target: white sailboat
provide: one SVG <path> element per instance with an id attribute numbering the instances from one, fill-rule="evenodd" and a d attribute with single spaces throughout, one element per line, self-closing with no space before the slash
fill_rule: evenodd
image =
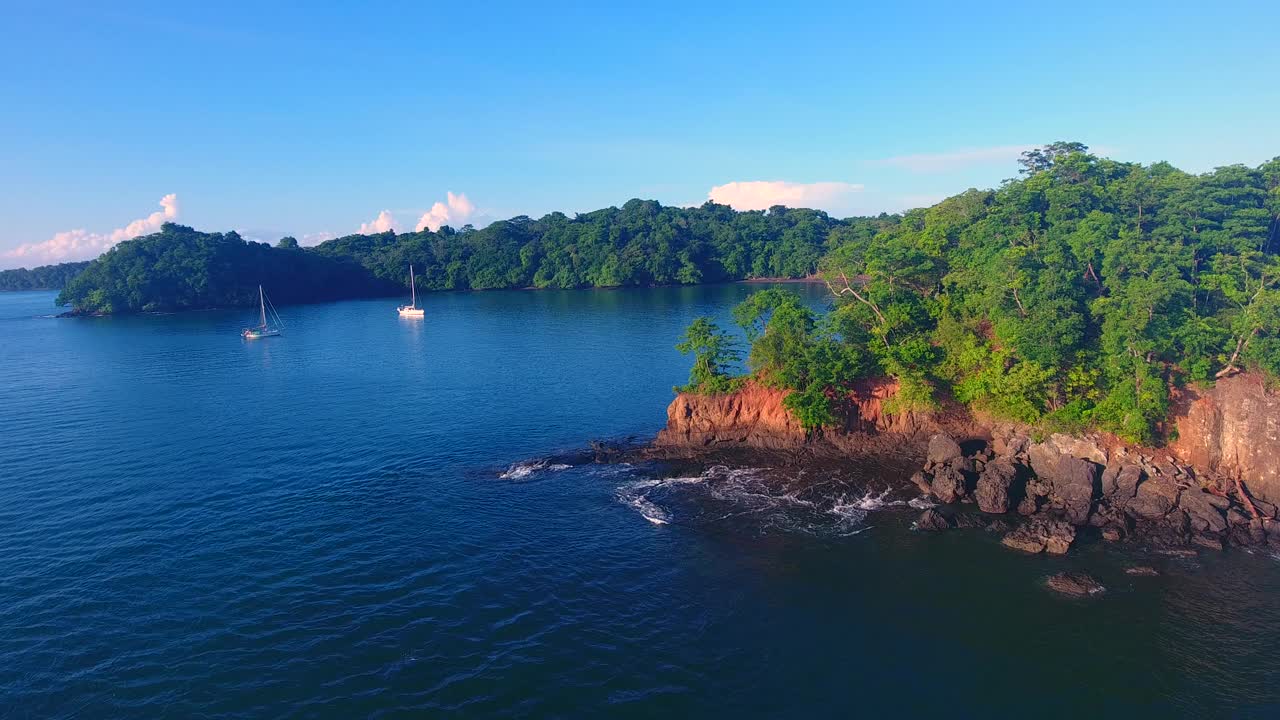
<path id="1" fill-rule="evenodd" d="M 268 302 L 261 284 L 259 288 L 260 300 L 260 325 L 251 328 L 247 328 L 242 331 L 242 337 L 246 339 L 257 339 L 281 335 L 282 324 L 273 306 L 270 311 L 275 321 L 274 326 L 268 323 L 267 310 Z"/>
<path id="2" fill-rule="evenodd" d="M 410 265 L 411 304 L 407 306 L 399 306 L 397 310 L 400 317 L 415 318 L 423 318 L 425 315 L 425 310 L 416 306 L 416 284 L 414 279 L 413 266 Z"/>

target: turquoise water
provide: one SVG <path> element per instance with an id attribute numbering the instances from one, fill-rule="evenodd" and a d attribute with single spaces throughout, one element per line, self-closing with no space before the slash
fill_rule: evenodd
<path id="1" fill-rule="evenodd" d="M 851 464 L 820 471 L 715 468 L 671 469 L 586 463 L 578 452 L 592 439 L 651 438 L 689 362 L 671 348 L 681 328 L 698 314 L 722 315 L 754 287 L 729 285 L 692 288 L 430 295 L 425 322 L 399 320 L 394 299 L 281 308 L 286 335 L 252 343 L 238 338 L 246 312 L 71 320 L 51 318 L 53 293 L 0 293 L 0 717 L 650 717 L 829 717 L 945 714 L 963 717 L 1119 715 L 1274 717 L 1280 714 L 1280 562 L 1268 555 L 1233 552 L 1176 558 L 1085 547 L 1062 559 L 1017 555 L 980 530 L 928 537 L 911 532 L 911 495 L 882 494 L 895 468 Z M 1083 601 L 1054 597 L 1041 586 L 1047 573 L 1085 568 L 1110 588 L 1104 596 Z M 1157 566 L 1160 578 L 1129 577 L 1122 570 L 1134 561 Z"/>

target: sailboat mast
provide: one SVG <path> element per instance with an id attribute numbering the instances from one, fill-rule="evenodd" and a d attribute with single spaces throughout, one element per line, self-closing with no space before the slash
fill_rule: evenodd
<path id="1" fill-rule="evenodd" d="M 416 308 L 416 284 L 414 276 L 413 266 L 411 264 L 410 268 L 411 274 L 411 297 L 412 307 Z"/>
<path id="2" fill-rule="evenodd" d="M 259 286 L 260 294 L 261 320 L 261 324 L 264 329 L 267 325 L 265 311 L 265 301 L 264 292 L 262 286 Z"/>

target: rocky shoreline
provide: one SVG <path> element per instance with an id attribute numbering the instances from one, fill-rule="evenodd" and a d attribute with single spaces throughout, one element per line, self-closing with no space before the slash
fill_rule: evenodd
<path id="1" fill-rule="evenodd" d="M 649 457 L 721 457 L 762 452 L 789 465 L 850 460 L 871 455 L 923 459 L 922 469 L 910 476 L 910 483 L 939 504 L 917 518 L 917 529 L 935 531 L 978 525 L 1003 533 L 1003 545 L 1027 553 L 1064 554 L 1083 537 L 1111 543 L 1141 543 L 1169 553 L 1262 546 L 1280 552 L 1280 472 L 1272 458 L 1280 458 L 1280 399 L 1256 376 L 1243 375 L 1221 381 L 1213 388 L 1184 390 L 1171 423 L 1178 440 L 1164 448 L 1131 447 L 1110 436 L 1054 434 L 1038 438 L 1029 427 L 985 420 L 953 404 L 929 413 L 886 414 L 885 404 L 897 390 L 891 379 L 869 381 L 850 394 L 844 426 L 824 433 L 805 432 L 784 408 L 785 392 L 749 382 L 737 392 L 717 395 L 680 394 L 668 408 L 668 424 L 648 450 Z"/>
<path id="2" fill-rule="evenodd" d="M 1022 519 L 1002 538 L 1003 545 L 1029 553 L 1065 554 L 1082 533 L 1094 533 L 1107 542 L 1139 541 L 1162 548 L 1201 548 L 1221 550 L 1229 546 L 1269 546 L 1280 551 L 1280 529 L 1274 504 L 1236 492 L 1237 486 L 1217 478 L 1202 478 L 1191 466 L 1119 448 L 1109 453 L 1091 439 L 1054 434 L 1040 443 L 1017 429 L 1007 428 L 988 443 L 968 453 L 947 433 L 934 434 L 928 442 L 924 467 L 910 479 L 921 491 L 937 500 L 943 507 L 973 503 L 985 516 L 1017 515 Z M 919 526 L 942 530 L 954 524 L 954 515 L 931 509 L 917 521 Z"/>

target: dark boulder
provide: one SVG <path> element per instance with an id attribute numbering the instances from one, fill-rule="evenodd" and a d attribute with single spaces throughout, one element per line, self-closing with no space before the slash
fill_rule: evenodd
<path id="1" fill-rule="evenodd" d="M 1116 478 L 1116 496 L 1125 499 L 1132 498 L 1136 493 L 1137 489 L 1143 478 L 1143 471 L 1139 466 L 1129 465 L 1122 468 Z"/>
<path id="2" fill-rule="evenodd" d="M 1177 504 L 1188 516 L 1190 529 L 1200 533 L 1221 533 L 1228 528 L 1226 520 L 1214 501 L 1220 499 L 1208 493 L 1198 490 L 1188 490 L 1181 493 Z"/>
<path id="3" fill-rule="evenodd" d="M 1081 597 L 1088 596 L 1104 592 L 1105 588 L 1094 578 L 1084 573 L 1064 572 L 1052 576 L 1047 579 L 1046 584 L 1049 588 L 1064 594 Z"/>
<path id="4" fill-rule="evenodd" d="M 1020 501 L 1016 509 L 1020 515 L 1029 516 L 1035 514 L 1039 509 L 1039 504 L 1034 496 L 1028 494 Z"/>
<path id="5" fill-rule="evenodd" d="M 932 466 L 945 465 L 963 458 L 963 453 L 959 444 L 950 436 L 944 433 L 940 433 L 935 435 L 930 439 L 927 452 L 927 465 Z"/>
<path id="6" fill-rule="evenodd" d="M 942 465 L 935 473 L 930 487 L 933 495 L 942 503 L 947 504 L 955 502 L 964 495 L 966 479 L 961 471 L 949 465 Z"/>
<path id="7" fill-rule="evenodd" d="M 919 517 L 916 522 L 917 529 L 925 531 L 940 531 L 949 529 L 951 525 L 947 518 L 936 510 L 931 508 L 925 510 Z"/>
<path id="8" fill-rule="evenodd" d="M 1098 473 L 1098 466 L 1090 461 L 1075 457 L 1065 455 L 1060 458 L 1056 473 L 1052 480 L 1053 493 L 1062 504 L 1067 520 L 1078 527 L 1087 523 L 1096 489 Z"/>
<path id="9" fill-rule="evenodd" d="M 1118 465 L 1114 464 L 1105 468 L 1101 476 L 1100 489 L 1102 496 L 1126 499 L 1133 497 L 1142 478 L 1142 471 L 1140 467 L 1130 464 Z"/>
<path id="10" fill-rule="evenodd" d="M 1014 465 L 1007 460 L 1001 459 L 987 465 L 979 477 L 976 486 L 974 495 L 980 509 L 984 512 L 996 514 L 1006 513 L 1010 508 L 1010 491 L 1017 476 L 1017 471 Z"/>
<path id="11" fill-rule="evenodd" d="M 1138 486 L 1135 496 L 1128 501 L 1125 506 L 1126 512 L 1135 517 L 1150 520 L 1155 520 L 1165 517 L 1177 506 L 1180 489 L 1172 480 L 1158 477 L 1146 480 Z"/>
<path id="12" fill-rule="evenodd" d="M 930 483 L 930 477 L 920 470 L 911 476 L 910 480 L 920 491 L 923 495 L 927 495 L 931 494 L 932 490 Z"/>
<path id="13" fill-rule="evenodd" d="M 1026 492 L 1027 496 L 1033 497 L 1038 499 L 1047 497 L 1052 491 L 1052 487 L 1048 480 L 1044 480 L 1037 478 L 1029 480 L 1026 484 Z"/>

